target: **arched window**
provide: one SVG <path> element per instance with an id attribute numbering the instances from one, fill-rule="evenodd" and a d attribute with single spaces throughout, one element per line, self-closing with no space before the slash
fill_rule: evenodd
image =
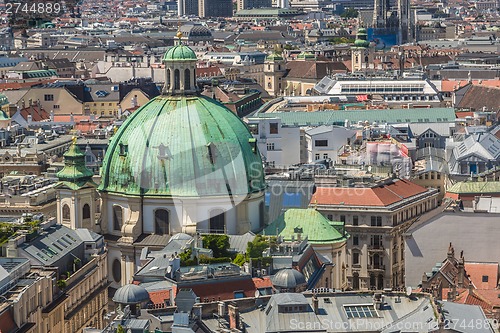
<path id="1" fill-rule="evenodd" d="M 180 74 L 179 69 L 175 69 L 174 72 L 174 89 L 176 90 L 180 89 Z"/>
<path id="2" fill-rule="evenodd" d="M 212 233 L 225 233 L 225 215 L 224 211 L 220 210 L 213 210 L 211 213 L 210 221 L 209 226 L 211 234 Z"/>
<path id="3" fill-rule="evenodd" d="M 82 214 L 82 218 L 85 219 L 89 219 L 91 216 L 90 210 L 90 206 L 87 204 L 86 203 L 83 207 Z"/>
<path id="4" fill-rule="evenodd" d="M 184 89 L 190 89 L 191 85 L 191 80 L 190 71 L 189 69 L 185 69 L 184 74 Z"/>
<path id="5" fill-rule="evenodd" d="M 121 280 L 121 264 L 119 260 L 117 259 L 116 258 L 113 262 L 112 267 L 112 275 L 115 282 L 120 282 Z"/>
<path id="6" fill-rule="evenodd" d="M 119 206 L 114 206 L 113 209 L 113 226 L 114 230 L 119 231 L 121 231 L 122 225 L 123 224 L 122 217 L 122 208 Z"/>
<path id="7" fill-rule="evenodd" d="M 68 221 L 70 220 L 71 216 L 70 211 L 70 207 L 66 204 L 64 204 L 62 210 L 62 219 Z"/>
<path id="8" fill-rule="evenodd" d="M 163 209 L 159 209 L 155 211 L 155 234 L 162 235 L 169 234 L 169 213 L 167 210 Z"/>
<path id="9" fill-rule="evenodd" d="M 261 228 L 265 226 L 265 211 L 264 202 L 260 202 L 259 205 L 259 220 L 260 226 Z"/>
<path id="10" fill-rule="evenodd" d="M 167 69 L 166 76 L 166 83 L 167 89 L 169 89 L 171 84 L 171 73 L 170 69 Z"/>

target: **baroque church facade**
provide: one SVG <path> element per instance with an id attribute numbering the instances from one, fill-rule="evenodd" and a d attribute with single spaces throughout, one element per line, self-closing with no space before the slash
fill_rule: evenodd
<path id="1" fill-rule="evenodd" d="M 74 143 L 65 156 L 65 163 L 71 172 L 58 174 L 62 185 L 58 187 L 57 214 L 59 222 L 72 228 L 87 228 L 104 235 L 108 246 L 108 269 L 111 286 L 117 288 L 131 282 L 133 275 L 140 266 L 142 248 L 162 249 L 170 237 L 181 232 L 193 235 L 200 233 L 244 234 L 249 231 L 258 231 L 264 227 L 264 196 L 265 182 L 261 158 L 255 141 L 244 123 L 231 111 L 213 99 L 200 95 L 196 86 L 196 55 L 190 48 L 179 42 L 165 53 L 163 60 L 165 67 L 165 85 L 161 95 L 153 99 L 134 112 L 120 127 L 110 140 L 101 170 L 101 180 L 99 186 L 92 182 L 92 172 L 85 167 L 83 154 Z"/>

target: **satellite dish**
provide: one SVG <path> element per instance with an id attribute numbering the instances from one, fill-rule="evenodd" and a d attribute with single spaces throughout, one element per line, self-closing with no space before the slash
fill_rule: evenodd
<path id="1" fill-rule="evenodd" d="M 172 266 L 168 266 L 166 271 L 168 275 L 169 274 L 170 274 L 172 270 Z"/>
<path id="2" fill-rule="evenodd" d="M 411 296 L 412 292 L 412 286 L 411 288 L 410 286 L 406 288 L 406 294 L 407 296 Z"/>
<path id="3" fill-rule="evenodd" d="M 255 295 L 254 293 L 255 298 L 259 298 L 260 297 L 260 293 L 259 290 L 255 290 Z"/>

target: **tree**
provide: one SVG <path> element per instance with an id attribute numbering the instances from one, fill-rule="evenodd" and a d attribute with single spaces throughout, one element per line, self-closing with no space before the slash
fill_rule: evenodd
<path id="1" fill-rule="evenodd" d="M 238 253 L 233 261 L 233 263 L 239 266 L 242 266 L 246 261 L 246 256 L 244 254 L 240 253 Z"/>
<path id="2" fill-rule="evenodd" d="M 348 8 L 340 15 L 342 18 L 346 18 L 348 19 L 353 18 L 357 18 L 359 13 L 358 11 L 352 8 Z"/>
<path id="3" fill-rule="evenodd" d="M 262 257 L 262 252 L 270 246 L 269 240 L 265 237 L 260 235 L 257 235 L 252 242 L 248 242 L 247 247 L 247 257 L 250 258 L 257 258 Z"/>
<path id="4" fill-rule="evenodd" d="M 65 280 L 61 279 L 57 281 L 57 286 L 60 290 L 64 290 L 67 286 L 67 284 Z"/>
<path id="5" fill-rule="evenodd" d="M 221 235 L 211 234 L 209 235 L 203 235 L 203 244 L 204 248 L 211 249 L 215 258 L 223 257 L 227 257 L 230 255 L 228 250 L 230 246 L 229 241 L 229 237 L 224 234 Z"/>
<path id="6" fill-rule="evenodd" d="M 125 333 L 125 330 L 121 324 L 118 324 L 117 328 L 116 333 Z"/>

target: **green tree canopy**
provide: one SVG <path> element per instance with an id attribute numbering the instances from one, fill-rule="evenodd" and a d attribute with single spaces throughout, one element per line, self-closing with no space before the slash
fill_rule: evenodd
<path id="1" fill-rule="evenodd" d="M 204 235 L 202 239 L 203 239 L 203 247 L 209 249 L 213 250 L 213 255 L 215 258 L 224 257 L 229 257 L 229 252 L 228 250 L 230 245 L 228 236 L 224 234 L 219 235 L 217 234 L 212 234 L 208 235 Z"/>

